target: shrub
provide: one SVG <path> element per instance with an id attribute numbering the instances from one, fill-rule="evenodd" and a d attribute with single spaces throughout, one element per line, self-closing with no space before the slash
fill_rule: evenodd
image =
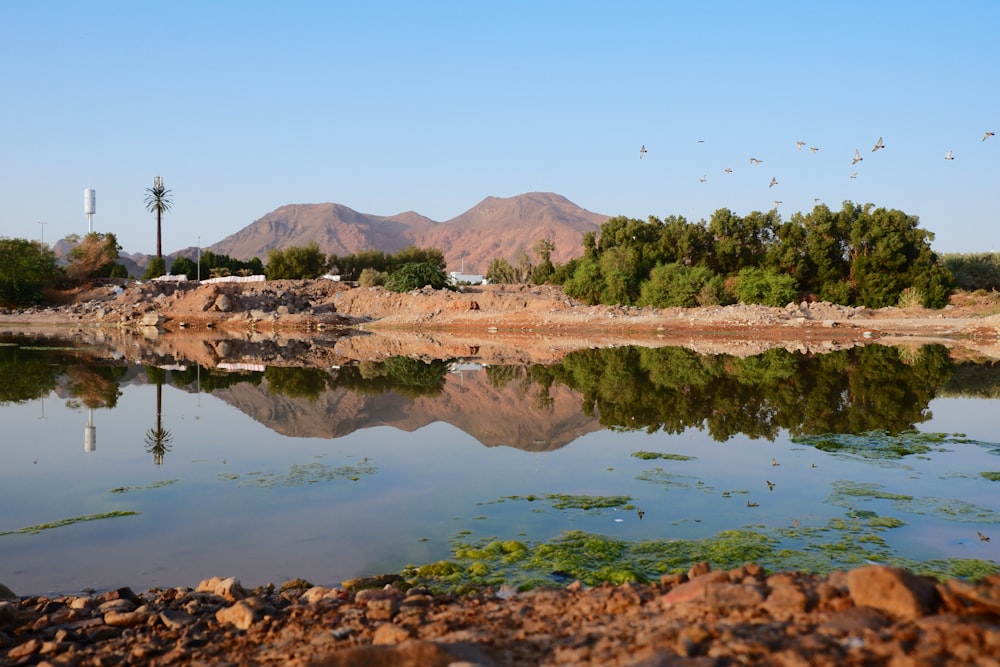
<path id="1" fill-rule="evenodd" d="M 362 287 L 371 287 L 385 285 L 388 275 L 386 272 L 369 267 L 362 270 L 358 279 L 359 285 Z"/>
<path id="2" fill-rule="evenodd" d="M 0 304 L 18 306 L 23 306 L 41 302 L 43 290 L 55 284 L 62 274 L 57 264 L 56 256 L 48 246 L 40 243 L 23 239 L 0 239 Z"/>
<path id="3" fill-rule="evenodd" d="M 402 293 L 429 286 L 435 289 L 444 289 L 448 284 L 447 276 L 443 270 L 431 264 L 424 262 L 415 262 L 402 265 L 388 276 L 385 282 L 385 287 L 389 290 Z"/>
<path id="4" fill-rule="evenodd" d="M 759 304 L 780 307 L 797 300 L 798 293 L 795 279 L 790 275 L 756 267 L 748 267 L 739 272 L 733 286 L 734 296 L 741 302 L 751 304 Z"/>
<path id="5" fill-rule="evenodd" d="M 164 257 L 152 257 L 143 275 L 143 280 L 149 280 L 166 274 L 166 267 Z"/>
<path id="6" fill-rule="evenodd" d="M 704 288 L 710 283 L 715 274 L 705 267 L 689 267 L 676 263 L 658 265 L 651 270 L 649 279 L 641 285 L 638 305 L 643 306 L 668 307 L 694 307 L 700 305 L 699 296 Z"/>

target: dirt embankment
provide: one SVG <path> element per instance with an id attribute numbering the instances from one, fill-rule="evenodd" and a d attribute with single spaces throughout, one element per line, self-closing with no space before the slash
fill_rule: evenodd
<path id="1" fill-rule="evenodd" d="M 741 305 L 689 309 L 583 305 L 552 286 L 475 286 L 452 292 L 425 289 L 399 295 L 380 288 L 360 288 L 326 280 L 200 284 L 191 282 L 110 282 L 60 295 L 61 306 L 0 312 L 0 328 L 23 327 L 105 331 L 109 335 L 139 335 L 163 344 L 172 334 L 177 351 L 201 338 L 215 348 L 219 339 L 272 337 L 277 340 L 315 340 L 321 332 L 363 331 L 371 335 L 347 337 L 337 345 L 338 353 L 357 359 L 376 359 L 398 354 L 434 358 L 477 357 L 488 363 L 529 363 L 551 361 L 574 349 L 629 344 L 686 346 L 705 353 L 756 354 L 774 346 L 816 352 L 872 342 L 919 343 L 935 341 L 971 349 L 975 354 L 1000 357 L 1000 295 L 961 295 L 954 298 L 952 305 L 940 310 L 887 308 L 875 310 L 822 303 L 791 304 L 784 308 Z"/>

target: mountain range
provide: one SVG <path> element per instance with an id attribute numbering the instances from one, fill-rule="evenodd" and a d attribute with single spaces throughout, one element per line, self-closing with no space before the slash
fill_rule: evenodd
<path id="1" fill-rule="evenodd" d="M 550 238 L 556 246 L 551 259 L 559 264 L 582 254 L 582 239 L 586 232 L 597 231 L 609 216 L 591 212 L 554 193 L 533 192 L 506 198 L 488 197 L 469 210 L 450 220 L 438 222 L 412 211 L 390 216 L 365 214 L 336 203 L 284 205 L 267 214 L 235 233 L 203 249 L 244 261 L 258 256 L 266 265 L 268 250 L 316 243 L 323 253 L 341 256 L 371 249 L 394 253 L 408 246 L 440 249 L 444 254 L 449 270 L 485 274 L 492 259 L 503 258 L 515 264 L 522 249 L 534 261 L 533 247 L 538 238 Z M 146 255 L 127 255 L 122 258 L 129 269 L 129 259 L 141 270 L 149 260 Z M 194 259 L 198 249 L 189 247 L 171 254 L 169 258 L 183 256 Z"/>

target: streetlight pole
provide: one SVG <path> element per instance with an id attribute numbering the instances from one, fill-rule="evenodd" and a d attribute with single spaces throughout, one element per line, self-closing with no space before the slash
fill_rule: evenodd
<path id="1" fill-rule="evenodd" d="M 47 223 L 48 222 L 37 221 L 37 225 L 38 224 L 41 226 L 40 243 L 44 244 L 44 227 Z"/>
<path id="2" fill-rule="evenodd" d="M 200 281 L 200 235 L 197 238 L 197 260 L 196 265 L 197 267 L 196 272 L 196 280 Z"/>

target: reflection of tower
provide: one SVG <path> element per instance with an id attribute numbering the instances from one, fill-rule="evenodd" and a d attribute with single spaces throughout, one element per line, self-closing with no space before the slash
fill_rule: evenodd
<path id="1" fill-rule="evenodd" d="M 92 408 L 88 410 L 88 422 L 84 429 L 84 448 L 85 452 L 92 452 L 96 450 L 96 428 L 93 424 L 93 410 Z"/>
<path id="2" fill-rule="evenodd" d="M 88 219 L 88 233 L 93 233 L 92 217 L 96 212 L 96 193 L 94 189 L 89 187 L 84 190 L 84 212 Z"/>

